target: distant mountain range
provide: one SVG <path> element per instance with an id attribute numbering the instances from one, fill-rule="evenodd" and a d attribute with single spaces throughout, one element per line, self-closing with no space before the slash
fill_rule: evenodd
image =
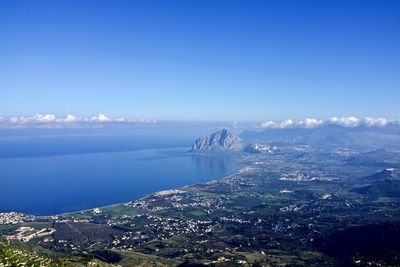
<path id="1" fill-rule="evenodd" d="M 278 147 L 282 145 L 297 145 L 301 144 L 317 146 L 320 145 L 325 146 L 329 145 L 352 146 L 368 146 L 376 148 L 381 148 L 400 149 L 400 126 L 396 125 L 391 125 L 382 127 L 374 126 L 369 127 L 367 126 L 347 127 L 336 125 L 326 125 L 312 128 L 300 128 L 296 127 L 290 128 L 269 128 L 262 131 L 250 130 L 244 131 L 238 136 L 225 129 L 220 130 L 204 137 L 198 138 L 193 145 L 190 152 L 235 152 L 242 151 L 250 153 L 272 153 Z"/>
<path id="2" fill-rule="evenodd" d="M 395 146 L 400 147 L 400 126 L 393 125 L 382 127 L 369 127 L 365 126 L 351 127 L 347 127 L 336 125 L 328 125 L 312 128 L 269 128 L 262 131 L 244 131 L 240 136 L 241 139 L 247 141 L 248 143 L 257 142 L 263 143 L 302 144 L 325 145 L 329 145 L 333 144 L 340 145 L 366 145 L 382 147 L 391 147 Z"/>

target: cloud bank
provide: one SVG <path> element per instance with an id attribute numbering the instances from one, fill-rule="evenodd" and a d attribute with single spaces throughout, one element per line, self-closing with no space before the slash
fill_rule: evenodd
<path id="1" fill-rule="evenodd" d="M 51 128 L 74 127 L 101 127 L 107 125 L 118 125 L 138 123 L 156 123 L 156 120 L 135 119 L 115 118 L 110 117 L 101 113 L 95 116 L 78 116 L 70 114 L 63 117 L 58 117 L 52 114 L 36 114 L 32 116 L 26 116 L 0 117 L 0 128 L 26 128 L 30 127 L 37 128 Z M 361 126 L 368 127 L 383 127 L 391 125 L 396 125 L 400 126 L 400 120 L 391 120 L 384 118 L 375 118 L 367 117 L 362 119 L 352 116 L 347 117 L 333 117 L 326 120 L 322 120 L 313 118 L 309 118 L 302 120 L 297 120 L 289 119 L 281 121 L 273 121 L 271 120 L 262 122 L 261 124 L 252 122 L 234 122 L 232 128 L 237 129 L 255 128 L 274 129 L 301 128 L 314 128 L 322 126 L 334 125 L 346 127 L 357 127 Z"/>
<path id="2" fill-rule="evenodd" d="M 69 114 L 64 117 L 57 117 L 52 114 L 38 114 L 31 116 L 0 117 L 0 128 L 11 128 L 34 127 L 50 128 L 65 127 L 74 127 L 95 126 L 99 126 L 107 124 L 136 123 L 155 123 L 155 120 L 146 120 L 142 119 L 138 120 L 128 120 L 124 118 L 112 118 L 101 113 L 96 116 L 86 117 L 80 117 L 70 114 Z"/>
<path id="3" fill-rule="evenodd" d="M 396 120 L 391 120 L 384 118 L 373 118 L 367 117 L 362 119 L 352 116 L 347 117 L 333 117 L 327 120 L 320 120 L 312 118 L 308 118 L 304 120 L 296 121 L 290 119 L 278 122 L 274 121 L 266 121 L 261 123 L 261 128 L 270 129 L 275 129 L 298 128 L 315 128 L 321 126 L 334 125 L 346 127 L 357 127 L 361 126 L 372 127 L 382 127 L 390 125 L 400 125 L 400 121 Z"/>

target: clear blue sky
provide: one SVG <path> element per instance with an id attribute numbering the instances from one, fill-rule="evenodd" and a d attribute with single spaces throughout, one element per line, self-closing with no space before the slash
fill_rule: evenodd
<path id="1" fill-rule="evenodd" d="M 38 113 L 52 113 L 59 116 L 71 113 L 82 116 L 101 113 L 113 116 L 168 120 L 253 120 L 341 116 L 381 116 L 393 119 L 400 119 L 400 1 L 331 1 L 327 0 L 301 1 L 236 1 L 204 0 L 160 1 L 146 0 L 140 1 L 102 0 L 32 1 L 4 0 L 0 2 L 0 116 L 27 115 Z"/>

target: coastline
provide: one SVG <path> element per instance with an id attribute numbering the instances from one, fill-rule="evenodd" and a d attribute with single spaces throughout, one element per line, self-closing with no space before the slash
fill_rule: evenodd
<path id="1" fill-rule="evenodd" d="M 17 212 L 44 217 L 77 212 L 98 207 L 114 205 L 138 199 L 158 191 L 176 188 L 191 184 L 204 182 L 231 174 L 239 169 L 234 160 L 226 157 L 216 157 L 209 155 L 195 155 L 186 153 L 188 146 L 156 149 L 149 149 L 126 152 L 98 153 L 81 156 L 75 160 L 72 155 L 54 156 L 47 165 L 48 157 L 41 159 L 37 158 L 13 159 L 1 162 L 5 167 L 3 174 L 6 179 L 7 190 L 3 194 L 0 212 Z M 16 172 L 12 166 L 23 166 L 23 172 Z"/>
<path id="2" fill-rule="evenodd" d="M 157 194 L 169 191 L 174 191 L 176 190 L 181 191 L 185 191 L 182 189 L 189 187 L 197 185 L 203 185 L 222 180 L 230 177 L 236 175 L 240 174 L 242 170 L 243 170 L 248 167 L 244 167 L 246 168 L 241 168 L 240 170 L 226 175 L 222 177 L 210 180 L 206 182 L 200 183 L 188 184 L 178 188 L 167 189 L 151 193 L 137 199 L 131 200 L 126 202 L 122 202 L 104 206 L 95 207 L 87 209 L 80 210 L 73 212 L 69 212 L 61 213 L 53 215 L 41 215 L 35 216 L 37 215 L 25 214 L 40 218 L 47 218 L 57 216 L 74 215 L 72 214 L 87 212 L 93 211 L 95 209 L 99 209 L 110 208 L 135 202 L 136 201 L 140 201 L 157 195 Z"/>
<path id="3" fill-rule="evenodd" d="M 95 207 L 68 212 L 57 213 L 49 215 L 36 215 L 29 213 L 15 211 L 5 212 L 0 212 L 0 215 L 15 214 L 42 219 L 50 219 L 53 217 L 71 216 L 75 214 L 90 212 L 96 209 L 101 209 L 117 207 L 117 206 L 124 205 L 149 198 L 155 196 L 160 193 L 168 191 L 180 190 L 185 191 L 182 189 L 189 187 L 197 185 L 204 185 L 222 180 L 230 177 L 231 176 L 238 175 L 249 167 L 239 166 L 242 163 L 236 162 L 237 166 L 236 170 L 223 176 L 216 178 L 210 178 L 212 179 L 204 182 L 188 184 L 180 187 L 161 190 L 150 193 L 136 199 L 125 201 L 103 206 L 97 206 Z M 208 154 L 195 154 L 201 156 L 211 156 Z M 190 155 L 193 153 L 187 153 Z"/>

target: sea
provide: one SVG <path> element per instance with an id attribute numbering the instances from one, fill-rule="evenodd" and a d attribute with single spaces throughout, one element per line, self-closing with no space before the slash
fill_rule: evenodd
<path id="1" fill-rule="evenodd" d="M 135 135 L 135 136 L 104 134 L 94 135 L 49 135 L 39 134 L 37 135 L 12 135 L 0 136 L 0 212 L 21 212 L 36 215 L 53 215 L 109 205 L 138 199 L 156 191 L 172 189 L 195 183 L 201 183 L 220 178 L 237 171 L 239 167 L 236 163 L 236 159 L 230 156 L 194 155 L 187 153 L 190 148 L 191 138 L 164 138 Z"/>

